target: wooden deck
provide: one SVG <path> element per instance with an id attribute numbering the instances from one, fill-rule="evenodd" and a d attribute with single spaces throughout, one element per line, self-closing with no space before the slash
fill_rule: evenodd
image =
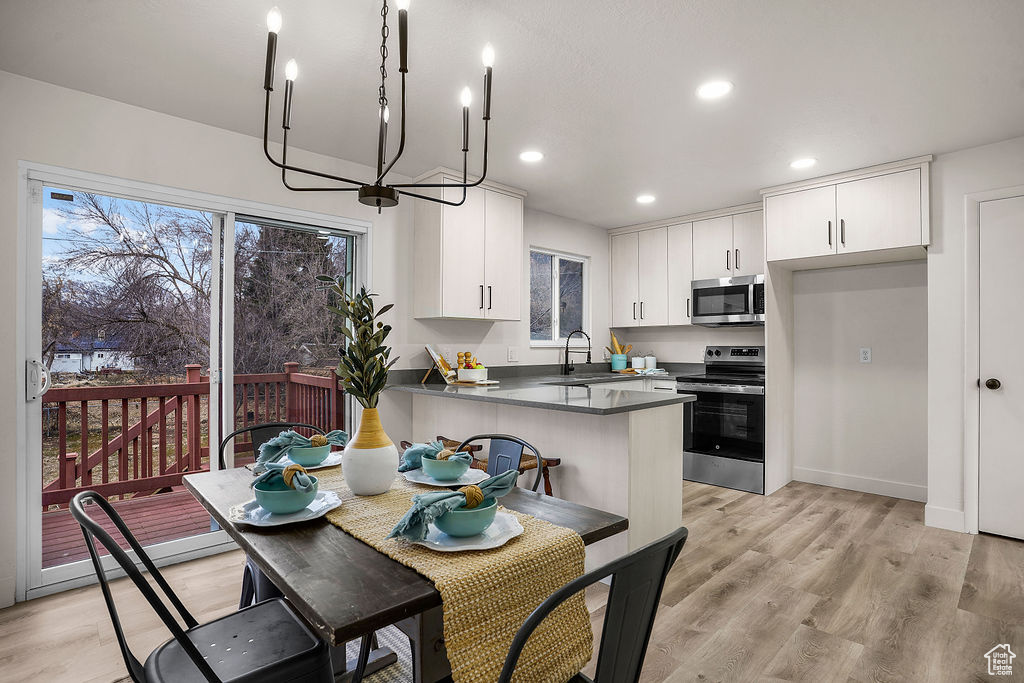
<path id="1" fill-rule="evenodd" d="M 185 489 L 177 489 L 167 493 L 114 502 L 113 506 L 139 541 L 144 546 L 210 532 L 211 518 L 200 503 Z M 88 558 L 88 551 L 80 528 L 67 509 L 42 512 L 42 567 L 47 568 Z M 119 532 L 100 514 L 97 518 L 122 546 L 127 548 L 127 544 Z"/>

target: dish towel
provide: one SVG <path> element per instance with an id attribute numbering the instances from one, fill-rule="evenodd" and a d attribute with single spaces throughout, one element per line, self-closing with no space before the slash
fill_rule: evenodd
<path id="1" fill-rule="evenodd" d="M 296 464 L 273 463 L 266 463 L 266 470 L 254 479 L 250 485 L 252 487 L 261 482 L 272 483 L 280 479 L 285 485 L 297 491 L 308 493 L 313 490 L 314 483 L 303 467 Z"/>
<path id="2" fill-rule="evenodd" d="M 289 450 L 296 447 L 305 448 L 311 447 L 311 439 L 291 430 L 286 430 L 260 446 L 259 455 L 255 464 L 254 471 L 258 473 L 265 471 L 267 463 L 278 461 L 287 455 Z M 345 446 L 348 440 L 348 434 L 342 430 L 335 430 L 324 435 L 329 445 Z"/>
<path id="3" fill-rule="evenodd" d="M 399 473 L 421 468 L 422 466 L 422 459 L 424 455 L 436 458 L 441 452 L 445 448 L 441 441 L 437 441 L 429 443 L 417 443 L 410 446 L 402 455 L 402 461 L 398 469 Z M 473 458 L 472 454 L 467 452 L 461 452 L 452 455 L 447 459 L 461 461 L 472 464 Z"/>
<path id="4" fill-rule="evenodd" d="M 519 473 L 515 470 L 510 470 L 482 481 L 476 487 L 468 486 L 456 491 L 450 490 L 416 495 L 412 498 L 414 506 L 400 519 L 387 538 L 404 538 L 411 541 L 420 541 L 426 537 L 429 524 L 442 515 L 467 504 L 467 488 L 477 499 L 473 507 L 488 498 L 498 498 L 507 494 L 516 484 Z M 473 488 L 478 488 L 480 495 Z"/>

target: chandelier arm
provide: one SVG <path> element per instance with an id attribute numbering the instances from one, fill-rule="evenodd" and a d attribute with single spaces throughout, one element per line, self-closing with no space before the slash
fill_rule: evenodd
<path id="1" fill-rule="evenodd" d="M 401 193 L 410 196 L 451 206 L 461 206 L 466 201 L 467 195 L 467 188 L 466 184 L 468 167 L 468 150 L 463 149 L 463 183 L 459 185 L 445 185 L 445 187 L 461 187 L 462 191 L 462 198 L 458 202 L 444 201 L 442 193 L 442 199 L 435 198 L 419 194 L 406 191 L 400 191 Z"/>
<path id="2" fill-rule="evenodd" d="M 401 118 L 400 141 L 398 149 L 394 157 L 381 172 L 373 184 L 380 184 L 383 179 L 389 172 L 402 155 L 404 151 L 406 139 L 406 75 L 403 71 L 401 74 Z"/>
<path id="3" fill-rule="evenodd" d="M 397 183 L 389 186 L 398 189 L 407 188 L 424 188 L 457 187 L 470 188 L 478 186 L 485 180 L 487 174 L 488 158 L 488 141 L 489 121 L 485 119 L 484 126 L 484 146 L 482 174 L 477 180 L 471 183 L 466 182 L 468 178 L 464 175 L 463 183 Z M 403 194 L 410 194 L 403 190 Z"/>
<path id="4" fill-rule="evenodd" d="M 361 186 L 365 184 L 361 181 L 349 179 L 341 176 L 337 176 L 317 171 L 305 169 L 288 165 L 273 158 L 269 150 L 269 137 L 268 130 L 269 126 L 271 93 L 267 91 L 266 96 L 263 145 L 265 155 L 270 162 L 277 167 L 283 170 L 288 170 L 326 179 Z"/>

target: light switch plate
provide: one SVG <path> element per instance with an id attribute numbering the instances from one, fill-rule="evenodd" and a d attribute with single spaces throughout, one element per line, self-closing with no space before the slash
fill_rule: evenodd
<path id="1" fill-rule="evenodd" d="M 511 363 L 519 362 L 519 355 L 517 347 L 509 346 L 507 350 L 507 361 Z"/>
<path id="2" fill-rule="evenodd" d="M 865 348 L 860 348 L 859 359 L 861 363 L 872 363 L 872 351 L 870 347 L 863 347 Z"/>

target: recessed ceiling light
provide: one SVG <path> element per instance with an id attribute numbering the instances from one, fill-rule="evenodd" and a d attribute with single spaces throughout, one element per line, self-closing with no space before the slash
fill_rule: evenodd
<path id="1" fill-rule="evenodd" d="M 792 169 L 805 169 L 814 166 L 817 162 L 816 158 L 811 158 L 802 158 L 794 160 L 790 165 Z"/>
<path id="2" fill-rule="evenodd" d="M 519 157 L 521 161 L 531 163 L 538 162 L 544 158 L 544 156 L 542 152 L 534 150 L 527 150 L 520 153 Z"/>
<path id="3" fill-rule="evenodd" d="M 718 81 L 710 81 L 703 84 L 696 91 L 698 96 L 702 99 L 716 99 L 724 96 L 733 90 L 733 84 L 728 81 L 720 80 Z"/>
<path id="4" fill-rule="evenodd" d="M 644 204 L 649 204 L 655 202 L 655 196 L 650 194 L 641 194 L 636 197 L 637 203 Z"/>
<path id="5" fill-rule="evenodd" d="M 318 229 L 317 233 L 318 232 L 321 235 L 329 235 L 331 234 L 329 230 L 322 229 Z"/>

